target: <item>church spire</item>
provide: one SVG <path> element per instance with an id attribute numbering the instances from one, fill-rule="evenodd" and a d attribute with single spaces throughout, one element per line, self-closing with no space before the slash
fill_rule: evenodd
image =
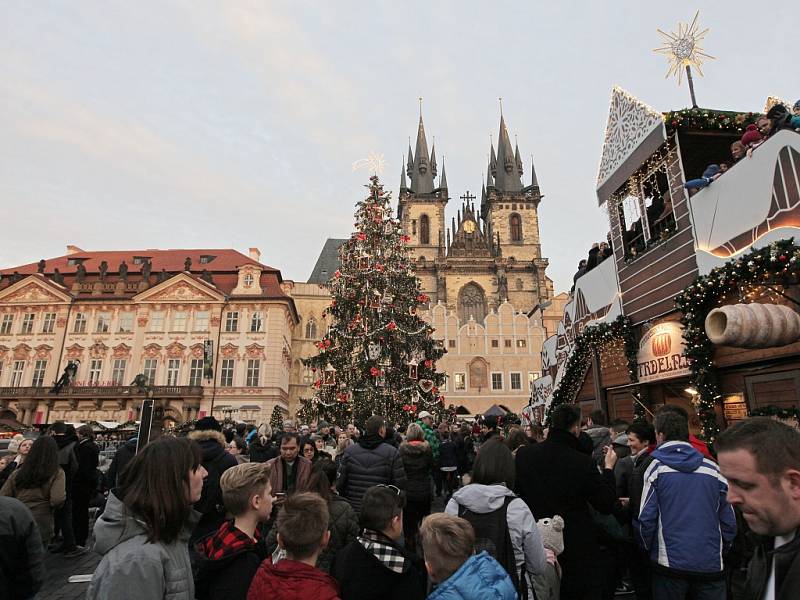
<path id="1" fill-rule="evenodd" d="M 518 143 L 515 142 L 515 162 L 521 179 L 523 173 L 523 165 L 520 154 Z"/>
<path id="2" fill-rule="evenodd" d="M 416 143 L 416 147 L 413 158 L 413 167 L 410 175 L 411 181 L 411 189 L 416 194 L 428 194 L 432 192 L 434 188 L 433 177 L 433 172 L 429 162 L 430 160 L 422 115 L 420 116 Z"/>
<path id="3" fill-rule="evenodd" d="M 508 192 L 519 192 L 522 188 L 520 175 L 510 141 L 509 136 L 503 116 L 501 115 L 497 157 L 497 164 L 495 186 L 499 191 Z"/>
<path id="4" fill-rule="evenodd" d="M 496 158 L 494 146 L 492 141 L 490 139 L 490 149 L 489 170 L 492 176 L 496 176 L 497 161 Z"/>
<path id="5" fill-rule="evenodd" d="M 494 187 L 494 183 L 492 175 L 492 162 L 491 159 L 487 167 L 487 173 L 485 186 L 487 190 L 491 187 Z"/>
<path id="6" fill-rule="evenodd" d="M 435 154 L 435 135 L 431 151 L 430 162 L 431 172 L 433 177 L 437 177 L 437 164 Z"/>
<path id="7" fill-rule="evenodd" d="M 442 158 L 442 168 L 440 180 L 439 184 L 439 188 L 443 189 L 447 189 L 448 187 L 445 169 L 445 165 L 444 156 Z"/>
<path id="8" fill-rule="evenodd" d="M 533 161 L 533 157 L 531 157 L 531 185 L 532 187 L 537 189 L 539 188 L 539 184 L 535 169 L 535 166 Z"/>
<path id="9" fill-rule="evenodd" d="M 411 177 L 413 171 L 414 163 L 410 141 L 410 136 L 409 138 L 408 149 L 407 168 L 406 170 L 408 177 Z"/>
<path id="10" fill-rule="evenodd" d="M 405 169 L 404 170 L 401 166 L 401 177 L 400 190 L 402 191 L 407 190 L 406 174 Z"/>

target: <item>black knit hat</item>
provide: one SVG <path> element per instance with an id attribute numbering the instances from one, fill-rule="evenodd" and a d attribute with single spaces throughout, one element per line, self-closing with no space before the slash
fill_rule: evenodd
<path id="1" fill-rule="evenodd" d="M 211 416 L 207 416 L 198 420 L 195 426 L 195 430 L 201 431 L 210 430 L 221 432 L 222 428 L 220 424 L 215 417 Z"/>

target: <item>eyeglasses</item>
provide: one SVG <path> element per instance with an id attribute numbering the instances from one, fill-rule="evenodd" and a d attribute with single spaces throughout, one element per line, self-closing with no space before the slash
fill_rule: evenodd
<path id="1" fill-rule="evenodd" d="M 382 484 L 378 484 L 374 487 L 385 488 L 389 489 L 393 491 L 394 491 L 396 495 L 400 495 L 401 491 L 399 488 L 393 485 Z"/>

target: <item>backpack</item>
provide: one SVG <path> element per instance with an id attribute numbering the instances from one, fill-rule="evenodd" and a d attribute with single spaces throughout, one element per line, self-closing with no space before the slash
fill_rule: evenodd
<path id="1" fill-rule="evenodd" d="M 222 461 L 227 457 L 224 453 L 208 464 L 203 464 L 208 474 L 204 480 L 200 499 L 194 505 L 194 509 L 204 515 L 214 514 L 221 515 L 225 515 L 225 510 L 220 483 L 221 476 L 224 471 Z"/>
<path id="2" fill-rule="evenodd" d="M 515 556 L 507 521 L 507 509 L 509 504 L 518 497 L 506 495 L 503 506 L 489 513 L 475 513 L 459 504 L 458 516 L 468 521 L 473 527 L 475 534 L 475 553 L 485 551 L 497 561 L 506 571 L 511 578 L 515 589 L 519 592 L 524 589 L 526 594 L 519 593 L 522 598 L 527 598 L 527 578 L 523 577 L 521 582 L 517 568 Z"/>

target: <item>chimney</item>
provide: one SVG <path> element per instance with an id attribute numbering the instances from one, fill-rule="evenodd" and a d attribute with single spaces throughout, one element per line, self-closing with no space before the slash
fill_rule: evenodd
<path id="1" fill-rule="evenodd" d="M 259 249 L 256 247 L 252 247 L 250 248 L 249 249 L 249 257 L 253 260 L 257 262 L 260 262 L 261 253 Z"/>
<path id="2" fill-rule="evenodd" d="M 67 255 L 71 255 L 84 252 L 82 249 L 75 245 L 67 245 L 66 250 Z"/>

